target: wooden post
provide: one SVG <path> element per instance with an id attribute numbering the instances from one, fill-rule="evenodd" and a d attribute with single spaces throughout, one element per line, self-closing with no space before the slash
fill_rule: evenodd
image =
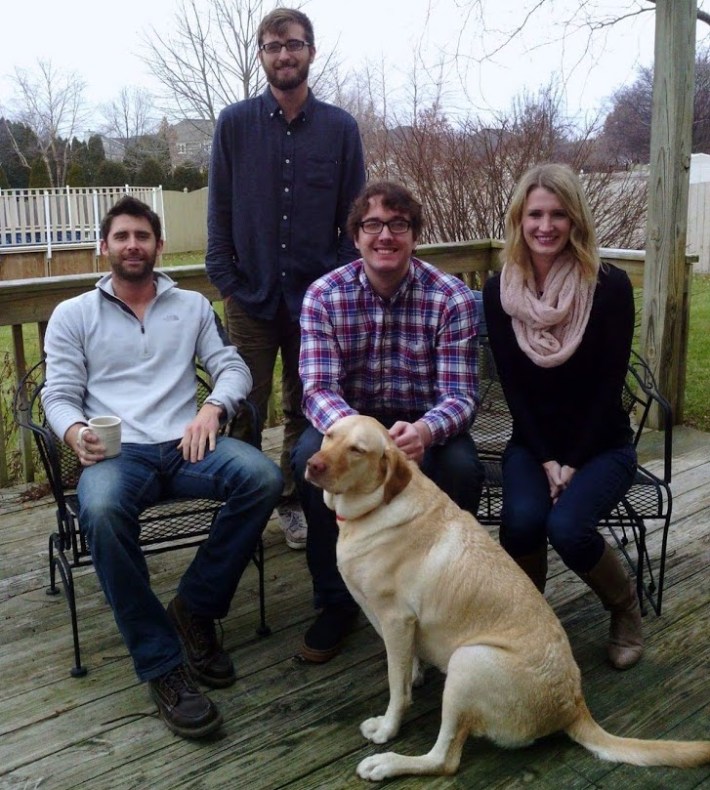
<path id="1" fill-rule="evenodd" d="M 646 255 L 641 342 L 644 355 L 656 376 L 660 390 L 672 405 L 675 423 L 682 421 L 686 373 L 688 318 L 686 310 L 689 287 L 686 277 L 685 257 L 694 89 L 695 39 L 697 0 L 657 0 L 655 16 L 655 53 Z"/>
<path id="2" fill-rule="evenodd" d="M 16 380 L 15 385 L 17 389 L 27 370 L 22 325 L 12 325 L 13 345 L 13 355 L 16 372 Z M 22 462 L 24 482 L 34 482 L 35 478 L 32 451 L 33 442 L 29 431 L 21 430 L 19 434 L 20 449 Z M 21 392 L 20 397 L 20 408 L 26 410 L 28 406 L 25 392 Z"/>

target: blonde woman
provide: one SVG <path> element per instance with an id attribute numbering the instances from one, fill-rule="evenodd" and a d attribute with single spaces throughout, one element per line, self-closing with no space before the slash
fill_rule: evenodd
<path id="1" fill-rule="evenodd" d="M 643 650 L 640 608 L 633 583 L 624 565 L 596 528 L 599 521 L 631 486 L 637 464 L 628 415 L 622 407 L 621 395 L 630 353 L 634 324 L 633 292 L 627 274 L 613 266 L 601 265 L 591 213 L 579 179 L 569 167 L 559 164 L 543 164 L 530 169 L 519 182 L 508 211 L 502 273 L 485 283 L 484 305 L 491 347 L 513 420 L 513 433 L 503 457 L 503 508 L 500 542 L 542 592 L 546 582 L 548 541 L 565 563 L 591 587 L 612 615 L 607 655 L 617 669 L 632 667 L 640 658 Z"/>

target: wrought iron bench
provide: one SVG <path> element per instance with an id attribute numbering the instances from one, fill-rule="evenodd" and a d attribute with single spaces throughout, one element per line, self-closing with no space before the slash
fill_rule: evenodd
<path id="1" fill-rule="evenodd" d="M 46 594 L 57 595 L 56 575 L 58 570 L 70 613 L 74 652 L 74 664 L 70 674 L 76 677 L 86 675 L 87 669 L 81 662 L 77 609 L 73 573 L 74 568 L 91 565 L 90 551 L 79 527 L 76 485 L 82 468 L 74 452 L 57 437 L 47 424 L 40 397 L 44 382 L 44 362 L 41 361 L 27 372 L 15 393 L 13 406 L 16 423 L 33 435 L 56 505 L 56 530 L 49 535 L 49 586 Z M 223 502 L 211 499 L 173 499 L 162 501 L 141 513 L 140 544 L 145 554 L 154 554 L 197 546 L 208 536 L 213 521 Z M 253 558 L 258 574 L 259 602 L 259 621 L 256 631 L 263 636 L 270 633 L 265 614 L 264 557 L 263 543 L 260 538 Z M 198 368 L 196 378 L 198 404 L 202 404 L 212 390 L 206 374 Z M 250 443 L 259 446 L 256 410 L 249 404 L 245 404 L 251 411 L 253 430 Z"/>
<path id="2" fill-rule="evenodd" d="M 635 574 L 637 590 L 643 614 L 647 599 L 658 616 L 661 612 L 667 541 L 672 509 L 672 496 L 670 486 L 672 466 L 672 415 L 670 405 L 659 392 L 651 370 L 641 356 L 632 351 L 622 399 L 625 409 L 631 416 L 634 429 L 634 444 L 638 446 L 652 408 L 659 408 L 663 427 L 663 472 L 661 476 L 639 464 L 634 483 L 627 494 L 602 521 L 600 526 L 608 529 Z M 498 379 L 489 345 L 484 337 L 480 345 L 479 364 L 481 403 L 472 428 L 472 433 L 485 469 L 485 483 L 477 517 L 482 524 L 498 526 L 501 520 L 502 490 L 501 458 L 512 429 L 512 420 Z M 649 529 L 660 530 L 660 555 L 651 558 L 646 539 Z"/>

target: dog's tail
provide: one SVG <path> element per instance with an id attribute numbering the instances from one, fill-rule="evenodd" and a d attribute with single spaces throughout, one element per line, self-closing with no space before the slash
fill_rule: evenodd
<path id="1" fill-rule="evenodd" d="M 710 763 L 710 741 L 683 741 L 645 740 L 615 736 L 605 731 L 592 717 L 585 703 L 580 702 L 578 718 L 564 730 L 572 739 L 589 750 L 601 759 L 641 766 L 670 766 L 688 768 Z"/>

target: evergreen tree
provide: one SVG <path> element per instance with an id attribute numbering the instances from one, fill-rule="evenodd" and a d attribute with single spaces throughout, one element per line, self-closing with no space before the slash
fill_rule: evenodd
<path id="1" fill-rule="evenodd" d="M 37 157 L 32 160 L 29 179 L 29 188 L 52 188 L 51 179 L 45 162 L 41 157 Z"/>
<path id="2" fill-rule="evenodd" d="M 66 183 L 67 186 L 76 187 L 84 187 L 89 185 L 84 168 L 78 161 L 73 161 L 69 167 L 67 172 Z"/>
<path id="3" fill-rule="evenodd" d="M 181 165 L 176 167 L 168 184 L 169 188 L 173 190 L 180 191 L 186 190 L 191 191 L 203 188 L 207 185 L 207 176 L 205 171 L 202 171 L 196 167 L 191 165 Z"/>
<path id="4" fill-rule="evenodd" d="M 157 160 L 148 157 L 141 165 L 135 177 L 134 182 L 135 186 L 150 186 L 152 187 L 162 185 L 165 180 L 165 173 L 163 168 Z"/>
<path id="5" fill-rule="evenodd" d="M 101 165 L 106 159 L 103 143 L 100 135 L 91 135 L 87 144 L 87 161 L 84 167 L 89 185 L 100 185 L 97 180 L 98 171 Z"/>
<path id="6" fill-rule="evenodd" d="M 0 159 L 11 188 L 25 188 L 29 187 L 30 163 L 37 155 L 36 139 L 31 129 L 24 124 L 15 122 L 5 118 L 0 118 Z M 13 138 L 19 149 L 19 155 L 13 144 Z"/>
<path id="7" fill-rule="evenodd" d="M 123 186 L 130 182 L 128 171 L 123 164 L 109 160 L 105 160 L 99 165 L 96 176 L 96 186 Z"/>

